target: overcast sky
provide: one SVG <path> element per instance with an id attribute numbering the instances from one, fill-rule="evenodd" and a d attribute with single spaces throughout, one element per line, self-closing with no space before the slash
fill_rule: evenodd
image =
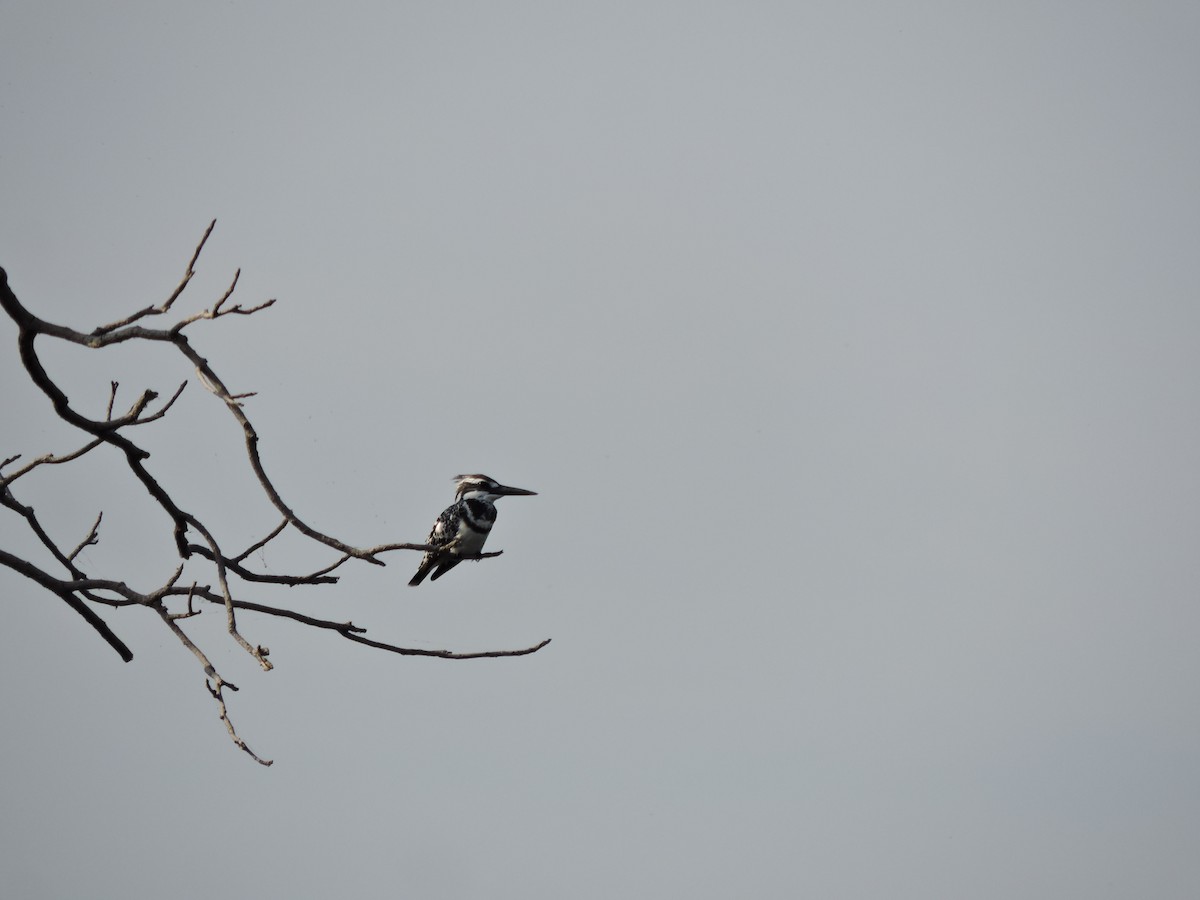
<path id="1" fill-rule="evenodd" d="M 0 573 L 0 882 L 20 898 L 463 897 L 1195 898 L 1200 892 L 1200 104 L 1200 8 L 1193 2 L 1013 3 L 467 3 L 213 4 L 4 2 L 0 12 L 0 255 L 15 293 L 36 314 L 86 331 L 168 296 L 209 220 L 219 220 L 178 313 L 212 304 L 241 266 L 240 300 L 280 299 L 269 312 L 192 326 L 192 341 L 234 391 L 247 391 L 265 462 L 288 502 L 313 525 L 356 544 L 422 540 L 461 472 L 481 471 L 539 495 L 504 499 L 489 547 L 506 553 L 412 590 L 416 553 L 347 571 L 337 587 L 243 595 L 369 626 L 373 638 L 428 649 L 481 650 L 554 642 L 532 657 L 460 662 L 396 657 L 270 618 L 241 617 L 248 640 L 270 646 L 276 669 L 266 675 L 223 634 L 219 609 L 184 623 L 241 691 L 229 697 L 233 721 L 273 768 L 261 769 L 229 743 L 195 661 L 147 610 L 102 611 L 136 655 L 127 665 L 61 602 L 10 572 Z M 177 353 L 129 346 L 99 352 L 41 342 L 45 363 L 81 412 L 100 416 L 113 379 L 123 399 L 192 381 L 167 418 L 138 430 L 154 474 L 231 547 L 248 545 L 278 521 L 248 473 L 238 427 Z M 101 541 L 80 557 L 90 572 L 152 590 L 175 569 L 169 524 L 109 451 L 28 476 L 13 489 L 71 547 L 103 509 Z M 23 375 L 7 318 L 0 323 L 0 457 L 69 451 L 81 444 Z M 294 538 L 251 558 L 264 571 L 312 570 L 332 557 Z M 0 509 L 0 545 L 35 553 L 16 515 Z"/>

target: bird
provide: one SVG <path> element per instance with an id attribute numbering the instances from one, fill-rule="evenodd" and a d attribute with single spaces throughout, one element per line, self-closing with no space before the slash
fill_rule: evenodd
<path id="1" fill-rule="evenodd" d="M 503 485 L 488 476 L 480 474 L 459 474 L 452 479 L 456 483 L 455 502 L 444 510 L 435 522 L 425 543 L 437 548 L 426 552 L 415 575 L 409 582 L 409 586 L 418 586 L 432 570 L 431 580 L 436 580 L 462 561 L 462 557 L 478 556 L 496 520 L 497 512 L 494 501 L 503 496 L 535 496 L 537 492 Z"/>

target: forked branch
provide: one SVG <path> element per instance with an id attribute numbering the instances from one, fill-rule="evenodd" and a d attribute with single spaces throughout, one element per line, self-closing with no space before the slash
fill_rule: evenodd
<path id="1" fill-rule="evenodd" d="M 170 313 L 194 277 L 198 260 L 215 227 L 215 219 L 201 237 L 178 284 L 166 299 L 86 332 L 42 320 L 23 306 L 9 286 L 7 273 L 0 267 L 0 306 L 17 327 L 17 350 L 32 383 L 45 394 L 58 417 L 87 436 L 78 449 L 59 455 L 46 453 L 9 472 L 22 454 L 10 455 L 0 463 L 0 505 L 19 517 L 47 556 L 47 563 L 36 563 L 0 547 L 0 563 L 59 598 L 82 617 L 127 662 L 134 654 L 97 612 L 95 607 L 117 610 L 131 606 L 149 607 L 201 665 L 206 684 L 233 743 L 262 765 L 272 762 L 257 755 L 240 737 L 228 713 L 226 693 L 238 688 L 223 678 L 204 651 L 183 628 L 186 620 L 201 613 L 195 602 L 218 604 L 224 608 L 227 633 L 266 671 L 272 670 L 268 649 L 243 637 L 237 615 L 240 610 L 293 621 L 303 626 L 333 632 L 356 643 L 395 654 L 456 660 L 522 656 L 538 652 L 549 640 L 522 649 L 467 652 L 410 648 L 365 637 L 366 627 L 311 616 L 287 607 L 248 600 L 240 594 L 248 587 L 262 589 L 333 584 L 339 580 L 333 572 L 352 560 L 383 566 L 385 553 L 434 549 L 424 543 L 391 542 L 360 548 L 322 531 L 300 518 L 267 474 L 259 449 L 260 439 L 242 403 L 253 391 L 233 392 L 189 341 L 187 328 L 198 321 L 256 314 L 274 305 L 274 299 L 248 305 L 232 302 L 240 277 L 240 269 L 213 305 L 183 316 L 166 328 L 146 328 L 143 322 Z M 179 400 L 187 384 L 185 379 L 164 403 L 154 408 L 159 393 L 148 388 L 139 393 L 125 414 L 113 417 L 119 385 L 113 380 L 102 416 L 95 418 L 74 407 L 40 359 L 37 342 L 42 338 L 62 340 L 97 350 L 135 339 L 170 346 L 181 354 L 207 390 L 219 398 L 242 429 L 246 457 L 267 501 L 281 518 L 269 532 L 233 556 L 226 553 L 213 530 L 194 513 L 182 507 L 148 464 L 150 454 L 127 435 L 128 429 L 162 420 Z M 61 543 L 39 519 L 32 506 L 19 501 L 11 489 L 21 479 L 75 461 L 105 445 L 115 450 L 136 482 L 140 483 L 171 527 L 176 553 L 172 574 L 155 589 L 138 590 L 122 579 L 93 577 L 87 570 L 85 549 L 99 545 L 103 512 L 99 513 L 83 538 L 73 545 Z M 334 550 L 336 555 L 313 571 L 296 573 L 256 572 L 246 561 L 291 528 L 310 541 Z M 212 565 L 217 588 L 194 579 L 180 584 L 187 566 Z M 500 555 L 495 551 L 462 558 L 479 560 Z"/>

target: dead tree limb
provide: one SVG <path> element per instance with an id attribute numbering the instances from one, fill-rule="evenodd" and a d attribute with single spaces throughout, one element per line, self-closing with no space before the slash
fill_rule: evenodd
<path id="1" fill-rule="evenodd" d="M 96 606 L 116 610 L 130 606 L 149 607 L 201 665 L 207 689 L 234 744 L 263 766 L 272 763 L 256 754 L 237 733 L 228 712 L 225 691 L 238 688 L 221 676 L 205 652 L 184 629 L 184 621 L 200 613 L 196 600 L 219 605 L 224 608 L 227 633 L 267 672 L 273 668 L 267 647 L 253 643 L 242 635 L 236 614 L 240 611 L 290 620 L 303 626 L 330 631 L 356 643 L 395 654 L 459 660 L 529 655 L 548 645 L 549 639 L 523 649 L 467 652 L 410 648 L 365 637 L 366 627 L 306 615 L 290 608 L 245 599 L 244 590 L 334 584 L 338 579 L 334 572 L 352 560 L 383 566 L 385 553 L 430 550 L 425 543 L 391 542 L 360 548 L 322 531 L 300 518 L 267 474 L 259 452 L 260 438 L 242 403 L 254 392 L 232 392 L 191 342 L 185 330 L 196 322 L 256 314 L 274 305 L 274 299 L 247 306 L 231 302 L 241 274 L 238 269 L 226 290 L 211 306 L 182 317 L 166 328 L 148 328 L 143 322 L 169 314 L 194 277 L 196 265 L 215 225 L 213 220 L 198 243 L 182 277 L 167 299 L 85 332 L 43 320 L 28 310 L 10 289 L 7 272 L 0 267 L 0 306 L 16 326 L 19 357 L 33 384 L 46 395 L 57 416 L 87 436 L 78 449 L 59 455 L 46 453 L 6 473 L 22 457 L 19 453 L 0 460 L 0 505 L 18 516 L 48 555 L 51 568 L 0 548 L 0 564 L 32 581 L 73 608 L 127 663 L 134 655 L 96 610 Z M 123 415 L 113 416 L 119 385 L 112 380 L 103 418 L 92 418 L 75 407 L 45 367 L 38 352 L 39 339 L 56 339 L 97 350 L 134 340 L 168 345 L 181 354 L 207 390 L 219 398 L 242 429 L 245 455 L 266 499 L 282 518 L 267 534 L 232 556 L 224 550 L 213 529 L 181 506 L 147 464 L 150 454 L 126 434 L 127 429 L 164 419 L 186 388 L 186 379 L 163 404 L 155 390 L 143 390 Z M 94 577 L 80 564 L 83 551 L 100 543 L 103 511 L 75 546 L 63 544 L 44 527 L 33 507 L 18 500 L 12 489 L 17 482 L 49 467 L 67 465 L 104 446 L 112 448 L 169 521 L 178 563 L 171 575 L 155 589 L 139 590 L 121 579 Z M 246 565 L 248 558 L 290 529 L 336 552 L 336 557 L 310 573 L 263 573 Z M 179 584 L 187 562 L 195 557 L 213 566 L 217 585 Z M 498 551 L 463 558 L 482 559 L 500 555 Z"/>

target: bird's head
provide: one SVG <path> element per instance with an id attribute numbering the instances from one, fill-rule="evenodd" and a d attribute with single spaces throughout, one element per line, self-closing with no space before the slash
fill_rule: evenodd
<path id="1" fill-rule="evenodd" d="M 456 485 L 456 500 L 471 499 L 480 499 L 488 501 L 494 501 L 500 497 L 513 495 L 518 496 L 534 496 L 536 492 L 519 488 L 502 485 L 490 477 L 480 474 L 464 474 L 455 476 L 454 481 Z"/>

